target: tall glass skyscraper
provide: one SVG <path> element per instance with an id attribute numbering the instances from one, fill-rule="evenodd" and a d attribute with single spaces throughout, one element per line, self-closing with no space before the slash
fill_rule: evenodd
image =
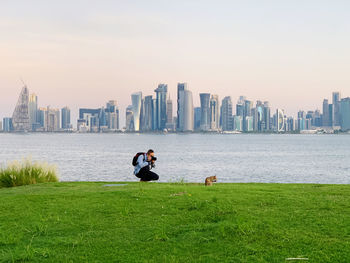
<path id="1" fill-rule="evenodd" d="M 166 108 L 167 102 L 167 85 L 165 84 L 159 84 L 157 89 L 155 90 L 156 94 L 157 106 L 156 104 L 157 120 L 157 130 L 163 130 L 166 128 L 167 118 L 167 111 L 166 113 L 167 107 Z"/>
<path id="2" fill-rule="evenodd" d="M 322 125 L 325 127 L 329 126 L 330 124 L 329 107 L 329 104 L 327 99 L 324 99 L 323 104 L 323 108 L 322 121 Z"/>
<path id="3" fill-rule="evenodd" d="M 183 121 L 184 115 L 184 97 L 183 93 L 186 88 L 187 90 L 187 83 L 178 83 L 177 88 L 177 124 L 176 128 L 180 131 L 183 130 L 183 125 L 184 119 Z"/>
<path id="4" fill-rule="evenodd" d="M 208 131 L 210 128 L 210 94 L 208 93 L 202 93 L 200 94 L 201 112 L 201 120 L 200 127 L 202 131 Z"/>
<path id="5" fill-rule="evenodd" d="M 341 129 L 344 131 L 350 130 L 350 97 L 349 97 L 341 100 L 340 112 L 341 118 Z"/>
<path id="6" fill-rule="evenodd" d="M 146 96 L 144 100 L 144 112 L 142 124 L 142 130 L 145 131 L 151 131 L 152 129 L 152 120 L 153 116 L 152 113 L 153 106 L 152 108 L 153 99 L 151 95 L 150 96 Z"/>
<path id="7" fill-rule="evenodd" d="M 71 128 L 70 111 L 71 110 L 67 107 L 65 107 L 61 109 L 61 123 L 62 121 L 61 125 L 62 129 L 67 129 Z"/>
<path id="8" fill-rule="evenodd" d="M 38 102 L 38 98 L 35 93 L 31 94 L 30 93 L 28 106 L 29 108 L 29 119 L 31 130 L 34 130 L 35 125 L 37 122 L 37 118 Z"/>
<path id="9" fill-rule="evenodd" d="M 218 95 L 212 95 L 210 99 L 210 129 L 214 131 L 217 130 L 219 130 L 219 99 Z"/>
<path id="10" fill-rule="evenodd" d="M 233 125 L 232 106 L 232 101 L 230 96 L 226 96 L 222 101 L 221 111 L 222 129 L 224 131 L 229 131 L 233 130 Z"/>
<path id="11" fill-rule="evenodd" d="M 333 92 L 332 96 L 333 110 L 333 122 L 334 126 L 340 126 L 340 118 L 341 120 L 340 109 L 341 100 L 340 93 L 338 92 Z"/>
<path id="12" fill-rule="evenodd" d="M 136 92 L 138 93 L 134 93 L 131 95 L 132 103 L 133 121 L 134 128 L 134 131 L 140 131 L 140 125 L 142 100 L 142 92 Z"/>

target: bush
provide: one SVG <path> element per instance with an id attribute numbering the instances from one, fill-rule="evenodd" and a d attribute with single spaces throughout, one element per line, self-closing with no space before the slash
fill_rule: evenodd
<path id="1" fill-rule="evenodd" d="M 55 166 L 45 163 L 33 162 L 29 159 L 26 159 L 21 162 L 15 161 L 9 164 L 5 167 L 0 169 L 0 187 L 13 187 L 17 186 L 33 184 L 49 182 L 58 182 L 57 170 Z"/>

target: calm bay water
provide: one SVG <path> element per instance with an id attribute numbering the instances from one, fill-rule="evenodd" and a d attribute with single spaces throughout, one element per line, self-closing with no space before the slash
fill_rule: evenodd
<path id="1" fill-rule="evenodd" d="M 155 135 L 149 134 L 0 134 L 0 161 L 2 165 L 9 161 L 22 159 L 29 156 L 34 160 L 46 161 L 57 164 L 61 181 L 136 181 L 131 164 L 132 158 L 137 151 L 145 151 L 150 148 L 154 149 L 158 158 L 156 171 L 160 176 L 160 182 L 170 182 L 183 180 L 187 182 L 203 182 L 206 176 L 217 175 L 219 182 L 315 183 L 350 184 L 350 135 L 255 135 L 181 134 Z"/>

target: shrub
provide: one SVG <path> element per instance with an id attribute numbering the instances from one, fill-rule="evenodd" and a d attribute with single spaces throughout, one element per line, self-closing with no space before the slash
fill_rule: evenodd
<path id="1" fill-rule="evenodd" d="M 15 161 L 0 169 L 0 187 L 13 187 L 17 186 L 33 184 L 49 182 L 58 182 L 57 170 L 55 166 L 46 163 L 32 162 L 30 159 L 26 159 L 20 162 Z"/>

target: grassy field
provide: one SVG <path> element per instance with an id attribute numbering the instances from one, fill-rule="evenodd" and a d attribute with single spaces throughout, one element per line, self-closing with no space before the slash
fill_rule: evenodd
<path id="1" fill-rule="evenodd" d="M 211 187 L 195 184 L 131 183 L 121 186 L 106 187 L 104 183 L 49 183 L 0 189 L 0 262 L 248 262 L 303 262 L 299 260 L 286 260 L 290 258 L 307 258 L 309 262 L 350 262 L 350 185 L 232 184 L 216 184 Z"/>

